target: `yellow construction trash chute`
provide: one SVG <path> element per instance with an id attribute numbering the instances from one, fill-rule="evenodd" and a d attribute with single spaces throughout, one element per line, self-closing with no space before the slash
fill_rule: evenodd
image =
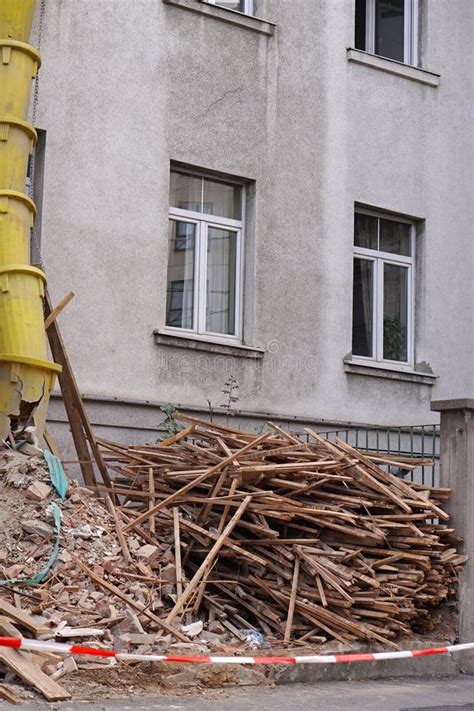
<path id="1" fill-rule="evenodd" d="M 36 142 L 36 130 L 27 120 L 32 80 L 36 75 L 41 62 L 39 52 L 28 43 L 35 6 L 35 0 L 0 0 L 0 438 L 4 439 L 11 430 L 16 431 L 35 423 L 40 435 L 43 431 L 50 394 L 59 366 L 49 361 L 44 323 L 43 302 L 46 278 L 43 272 L 30 264 L 30 239 L 36 211 L 33 202 L 24 192 L 29 157 Z"/>

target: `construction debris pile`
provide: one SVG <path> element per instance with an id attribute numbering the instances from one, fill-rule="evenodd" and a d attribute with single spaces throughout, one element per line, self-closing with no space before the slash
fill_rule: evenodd
<path id="1" fill-rule="evenodd" d="M 132 552 L 130 559 L 124 559 L 113 513 L 90 491 L 71 480 L 67 497 L 62 502 L 54 490 L 44 459 L 0 449 L 0 489 L 2 496 L 0 511 L 0 636 L 17 637 L 21 635 L 38 639 L 80 643 L 84 641 L 95 646 L 146 651 L 171 648 L 174 641 L 190 643 L 190 638 L 177 629 L 166 637 L 158 634 L 164 625 L 152 610 L 164 607 L 154 586 L 142 581 L 143 575 L 140 570 L 142 541 L 134 535 L 127 536 L 127 545 Z M 64 676 L 79 669 L 91 670 L 115 664 L 115 660 L 92 660 L 88 658 L 63 658 L 53 654 L 25 654 L 15 649 L 0 648 L 0 697 L 4 696 L 10 700 L 25 698 L 22 687 L 12 687 L 11 682 L 17 677 L 51 701 L 70 698 L 70 693 L 57 682 Z M 44 580 L 35 585 L 30 583 L 46 566 L 54 550 L 56 535 L 52 505 L 58 506 L 61 512 L 60 547 L 51 569 Z M 2 685 L 2 679 L 9 682 L 9 686 Z"/>
<path id="2" fill-rule="evenodd" d="M 95 487 L 94 492 L 71 481 L 67 497 L 62 502 L 55 492 L 45 460 L 4 449 L 0 451 L 0 636 L 31 636 L 41 639 L 68 640 L 139 653 L 205 654 L 217 650 L 222 654 L 285 644 L 313 646 L 333 640 L 350 646 L 358 642 L 395 647 L 398 636 L 433 630 L 436 606 L 455 593 L 457 576 L 466 558 L 456 551 L 457 538 L 442 507 L 450 491 L 408 483 L 380 468 L 401 461 L 361 452 L 342 442 L 330 442 L 309 431 L 315 442 L 305 443 L 273 425 L 260 436 L 186 417 L 189 426 L 178 434 L 153 445 L 128 447 L 98 439 L 112 485 Z M 26 655 L 13 649 L 0 649 L 0 695 L 2 671 L 16 674 L 51 700 L 68 698 L 69 693 L 56 682 L 69 671 L 117 663 L 113 660 L 59 659 L 53 655 Z M 61 509 L 60 532 L 55 525 L 53 506 Z M 30 584 L 49 563 L 50 569 L 44 580 Z M 405 470 L 416 466 L 404 460 Z M 60 546 L 52 555 L 59 534 Z"/>
<path id="3" fill-rule="evenodd" d="M 361 639 L 394 647 L 396 637 L 432 629 L 432 610 L 455 591 L 457 577 L 466 559 L 455 550 L 460 540 L 446 523 L 449 517 L 441 507 L 450 495 L 448 490 L 409 483 L 383 470 L 381 466 L 398 462 L 364 453 L 339 440 L 335 444 L 307 429 L 314 442 L 307 444 L 274 426 L 260 436 L 189 418 L 181 418 L 190 425 L 179 434 L 153 446 L 124 447 L 101 440 L 107 466 L 115 475 L 114 488 L 125 533 L 134 533 L 149 545 L 146 566 L 149 582 L 165 573 L 178 583 L 163 600 L 168 609 L 164 616 L 169 626 L 183 617 L 201 627 L 217 620 L 238 636 L 248 627 L 272 641 L 319 643 L 332 638 L 347 644 Z M 167 546 L 168 565 L 164 567 L 157 541 Z M 403 468 L 416 467 L 405 462 Z"/>

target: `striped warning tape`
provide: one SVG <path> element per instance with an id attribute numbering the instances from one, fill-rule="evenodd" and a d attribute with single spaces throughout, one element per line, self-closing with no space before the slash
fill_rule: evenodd
<path id="1" fill-rule="evenodd" d="M 443 655 L 467 650 L 474 649 L 474 643 L 458 644 L 425 649 L 394 652 L 384 652 L 306 656 L 254 656 L 169 656 L 149 654 L 129 654 L 105 649 L 101 649 L 84 646 L 19 638 L 0 637 L 0 646 L 39 652 L 48 652 L 66 655 L 88 655 L 98 657 L 114 658 L 120 661 L 138 661 L 180 663 L 225 664 L 316 664 L 362 662 Z"/>

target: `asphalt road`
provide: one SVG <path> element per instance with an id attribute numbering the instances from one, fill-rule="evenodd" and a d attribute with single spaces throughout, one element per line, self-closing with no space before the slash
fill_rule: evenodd
<path id="1" fill-rule="evenodd" d="M 125 700 L 117 700 L 94 702 L 68 702 L 61 704 L 26 704 L 18 707 L 23 710 L 76 711 L 149 711 L 156 709 L 163 711 L 301 711 L 316 709 L 320 711 L 474 711 L 474 676 L 461 676 L 449 678 L 337 682 L 281 686 L 277 688 L 261 688 L 231 689 L 205 693 L 201 695 L 176 698 L 168 696 L 158 696 L 152 699 L 145 699 L 136 697 Z M 0 711 L 11 709 L 11 705 L 1 702 Z"/>

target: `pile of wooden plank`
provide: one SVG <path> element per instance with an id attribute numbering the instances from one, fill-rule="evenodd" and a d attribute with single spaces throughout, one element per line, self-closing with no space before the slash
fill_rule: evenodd
<path id="1" fill-rule="evenodd" d="M 455 593 L 457 578 L 465 559 L 455 548 L 461 541 L 447 523 L 449 517 L 442 507 L 449 497 L 449 490 L 410 483 L 389 473 L 384 467 L 400 464 L 400 460 L 357 450 L 340 440 L 330 442 L 308 428 L 309 444 L 269 422 L 266 433 L 257 435 L 184 416 L 177 418 L 188 425 L 178 434 L 153 445 L 128 447 L 98 439 L 106 466 L 113 479 L 110 486 L 95 487 L 110 494 L 122 543 L 133 532 L 148 548 L 151 557 L 142 566 L 143 580 L 162 580 L 164 562 L 156 557 L 157 546 L 167 548 L 166 575 L 173 585 L 162 618 L 168 624 L 218 621 L 242 640 L 246 630 L 254 630 L 273 642 L 312 643 L 333 639 L 345 644 L 360 640 L 396 647 L 397 636 L 432 630 L 434 609 Z M 403 461 L 403 469 L 415 468 L 419 462 Z"/>

